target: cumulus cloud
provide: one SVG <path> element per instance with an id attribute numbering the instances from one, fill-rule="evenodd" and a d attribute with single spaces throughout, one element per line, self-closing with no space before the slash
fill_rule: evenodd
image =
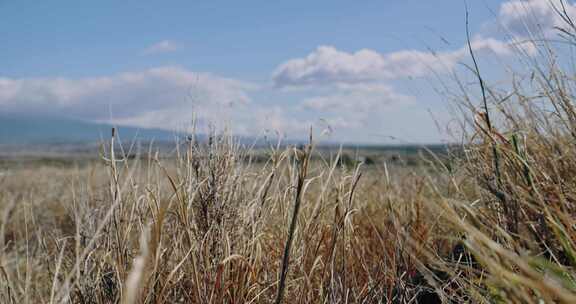
<path id="1" fill-rule="evenodd" d="M 409 49 L 386 53 L 382 53 L 365 48 L 354 52 L 340 50 L 333 46 L 320 46 L 306 56 L 289 60 L 277 67 L 272 75 L 273 84 L 278 88 L 299 88 L 312 97 L 306 97 L 299 103 L 298 108 L 320 118 L 331 115 L 334 122 L 346 123 L 346 128 L 359 128 L 374 124 L 379 118 L 401 113 L 415 109 L 421 114 L 424 110 L 418 108 L 417 98 L 397 91 L 394 85 L 403 79 L 424 77 L 436 73 L 446 73 L 451 71 L 461 62 L 469 57 L 468 44 L 456 49 L 436 52 Z M 471 47 L 477 53 L 483 55 L 493 54 L 505 57 L 513 55 L 520 49 L 531 55 L 535 52 L 532 45 L 520 45 L 512 41 L 503 41 L 491 36 L 475 35 L 471 41 Z M 330 91 L 323 94 L 317 92 L 321 88 L 320 92 Z"/>
<path id="2" fill-rule="evenodd" d="M 339 84 L 354 84 L 381 81 L 409 77 L 422 77 L 433 71 L 447 71 L 451 69 L 461 60 L 467 56 L 467 46 L 453 51 L 433 53 L 415 50 L 405 50 L 382 54 L 370 49 L 364 49 L 351 53 L 339 50 L 332 46 L 321 46 L 303 58 L 292 59 L 278 66 L 272 76 L 274 84 L 278 87 L 290 87 Z M 512 48 L 507 43 L 491 38 L 477 38 L 472 41 L 472 48 L 477 51 L 490 51 L 500 55 L 508 55 L 512 53 Z"/>
<path id="3" fill-rule="evenodd" d="M 179 49 L 179 45 L 174 42 L 170 40 L 164 40 L 159 42 L 158 42 L 144 49 L 142 53 L 145 55 L 149 55 L 162 53 L 173 52 L 178 50 Z"/>
<path id="4" fill-rule="evenodd" d="M 190 119 L 193 112 L 218 112 L 218 109 L 244 105 L 250 103 L 249 91 L 256 87 L 251 84 L 207 73 L 197 73 L 178 67 L 158 67 L 139 72 L 128 72 L 109 76 L 82 78 L 12 78 L 0 77 L 0 105 L 4 111 L 33 114 L 62 115 L 81 119 L 97 121 L 108 120 L 111 114 L 115 121 L 133 122 L 142 125 L 167 128 L 172 128 L 176 122 Z"/>
<path id="5" fill-rule="evenodd" d="M 566 12 L 571 18 L 576 17 L 576 5 L 567 0 L 511 0 L 501 4 L 499 12 L 499 21 L 505 29 L 511 33 L 514 37 L 521 38 L 527 38 L 535 36 L 549 36 L 555 32 L 555 27 L 564 27 L 565 23 L 560 16 L 557 11 L 562 11 L 564 6 Z"/>
<path id="6" fill-rule="evenodd" d="M 436 72 L 440 73 L 450 71 L 460 62 L 468 57 L 468 44 L 456 49 L 436 52 L 415 50 L 410 49 L 386 53 L 382 53 L 369 49 L 363 49 L 353 52 L 343 51 L 331 45 L 320 46 L 304 57 L 291 59 L 279 65 L 272 74 L 272 80 L 277 88 L 322 86 L 340 84 L 363 84 L 373 82 L 383 82 L 410 77 L 421 77 Z M 557 31 L 557 27 L 566 27 L 566 23 L 559 14 L 565 14 L 576 21 L 576 3 L 565 0 L 508 0 L 500 5 L 498 16 L 498 23 L 510 34 L 506 40 L 499 40 L 495 34 L 484 32 L 473 37 L 471 43 L 473 50 L 479 53 L 492 53 L 501 56 L 509 56 L 520 50 L 529 55 L 535 55 L 536 51 L 535 46 L 530 43 L 526 43 L 526 39 L 543 34 L 548 36 Z M 494 25 L 496 20 L 492 20 L 489 24 Z"/>
<path id="7" fill-rule="evenodd" d="M 464 44 L 461 48 L 437 52 L 408 49 L 394 52 L 382 53 L 369 49 L 363 49 L 353 52 L 344 51 L 332 46 L 320 46 L 304 57 L 291 59 L 278 66 L 272 74 L 272 80 L 276 88 L 296 88 L 310 96 L 302 99 L 297 106 L 300 111 L 309 113 L 318 120 L 329 117 L 333 124 L 337 124 L 346 129 L 357 129 L 369 126 L 374 127 L 376 121 L 393 113 L 404 113 L 416 110 L 420 114 L 426 110 L 418 108 L 417 98 L 397 91 L 394 86 L 404 79 L 424 77 L 436 73 L 446 73 L 451 71 L 461 62 L 467 59 L 469 55 L 468 45 Z M 493 54 L 500 56 L 512 56 L 520 47 L 530 55 L 535 51 L 528 46 L 524 47 L 489 36 L 475 35 L 471 41 L 471 47 L 476 53 L 484 55 Z M 285 122 L 275 115 L 279 124 L 289 127 L 289 123 Z"/>

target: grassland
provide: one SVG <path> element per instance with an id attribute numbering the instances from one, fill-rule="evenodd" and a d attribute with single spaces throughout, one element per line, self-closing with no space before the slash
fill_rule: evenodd
<path id="1" fill-rule="evenodd" d="M 573 91 L 576 86 L 573 73 L 564 71 L 548 45 L 538 45 L 541 61 L 530 61 L 534 68 L 529 77 L 514 79 L 506 92 L 493 90 L 473 66 L 483 93 L 476 97 L 464 90 L 458 95 L 462 111 L 462 143 L 452 152 L 424 151 L 406 161 L 379 155 L 359 159 L 351 151 L 326 153 L 311 143 L 301 148 L 268 146 L 255 153 L 225 134 L 212 134 L 205 142 L 184 141 L 170 158 L 151 152 L 128 156 L 120 152 L 115 136 L 104 144 L 96 160 L 77 162 L 5 162 L 0 180 L 0 303 L 9 303 L 483 303 L 576 303 L 576 114 Z M 575 32 L 570 22 L 565 33 Z"/>
<path id="2" fill-rule="evenodd" d="M 311 159 L 306 176 L 300 176 L 302 201 L 295 228 L 286 284 L 286 298 L 299 295 L 301 303 L 315 301 L 319 287 L 334 301 L 341 297 L 364 297 L 368 300 L 383 295 L 385 285 L 369 281 L 385 279 L 386 269 L 399 261 L 388 260 L 387 251 L 394 250 L 396 241 L 385 233 L 394 225 L 389 216 L 383 215 L 402 194 L 396 180 L 419 183 L 411 187 L 422 188 L 423 179 L 405 168 L 405 162 L 396 154 L 378 160 L 393 159 L 392 164 L 384 166 L 374 164 L 361 171 L 351 156 L 342 157 L 337 151 L 298 156 L 293 148 L 247 153 L 224 136 L 215 136 L 213 145 L 187 143 L 179 157 L 155 158 L 154 154 L 131 159 L 86 160 L 69 162 L 60 159 L 35 159 L 33 163 L 14 160 L 4 162 L 3 190 L 2 253 L 4 278 L 8 283 L 2 291 L 3 301 L 65 301 L 91 303 L 115 302 L 125 297 L 131 276 L 139 281 L 133 287 L 138 302 L 163 302 L 261 302 L 274 297 L 289 223 L 292 217 L 295 198 L 294 180 L 307 159 Z M 365 284 L 363 294 L 346 296 L 344 284 Z M 346 281 L 333 286 L 331 281 L 347 274 Z M 354 229 L 360 229 L 365 239 L 354 239 Z M 357 272 L 362 264 L 371 268 L 369 273 Z M 381 259 L 378 265 L 368 265 L 368 260 Z M 308 276 L 309 283 L 302 282 L 302 275 Z M 356 219 L 355 212 L 366 214 Z M 402 201 L 417 199 L 403 196 Z M 388 201 L 375 205 L 381 198 Z"/>

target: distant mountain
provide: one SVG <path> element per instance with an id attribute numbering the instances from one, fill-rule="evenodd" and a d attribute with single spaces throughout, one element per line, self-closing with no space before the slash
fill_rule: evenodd
<path id="1" fill-rule="evenodd" d="M 61 118 L 0 114 L 0 144 L 33 144 L 56 143 L 80 143 L 95 142 L 105 139 L 109 139 L 111 135 L 112 124 L 94 123 L 77 120 Z M 152 140 L 157 141 L 174 141 L 176 134 L 175 132 L 158 129 L 153 129 L 139 128 L 124 126 L 117 126 L 119 136 L 125 140 L 130 140 L 136 138 L 148 141 Z"/>

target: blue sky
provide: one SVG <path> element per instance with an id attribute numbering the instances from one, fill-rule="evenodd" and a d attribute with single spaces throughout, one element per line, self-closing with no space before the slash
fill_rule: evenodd
<path id="1" fill-rule="evenodd" d="M 450 140 L 445 132 L 436 128 L 434 118 L 444 125 L 450 122 L 446 101 L 435 93 L 437 74 L 442 78 L 468 59 L 465 50 L 464 1 L 289 1 L 282 3 L 267 1 L 0 1 L 0 112 L 58 116 L 94 121 L 104 121 L 145 127 L 182 128 L 194 117 L 202 124 L 230 125 L 234 133 L 253 135 L 276 132 L 291 138 L 302 138 L 311 125 L 330 141 L 390 143 L 390 135 L 403 142 L 437 142 Z M 469 1 L 474 47 L 490 63 L 513 63 L 514 51 L 509 42 L 527 35 L 521 28 L 537 19 L 544 26 L 552 27 L 557 21 L 550 17 L 547 0 Z M 499 69 L 490 64 L 483 70 L 489 75 L 498 75 Z M 505 35 L 495 29 L 505 28 Z"/>

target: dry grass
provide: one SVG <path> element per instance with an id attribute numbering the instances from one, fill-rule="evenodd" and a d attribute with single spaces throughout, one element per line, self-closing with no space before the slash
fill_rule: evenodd
<path id="1" fill-rule="evenodd" d="M 430 219 L 411 206 L 424 204 L 425 178 L 406 171 L 388 173 L 390 179 L 380 178 L 385 173 L 375 168 L 364 169 L 343 167 L 336 159 L 308 161 L 311 151 L 270 149 L 269 162 L 250 164 L 247 155 L 226 136 L 215 136 L 210 144 L 187 143 L 177 159 L 159 160 L 151 156 L 130 160 L 117 159 L 108 153 L 103 164 L 92 164 L 82 168 L 58 169 L 51 167 L 18 170 L 2 181 L 2 280 L 7 282 L 0 292 L 1 302 L 147 303 L 212 302 L 261 303 L 279 299 L 279 279 L 285 272 L 284 298 L 303 303 L 322 301 L 337 302 L 346 300 L 355 302 L 414 295 L 416 286 L 410 286 L 408 272 L 415 272 L 404 233 L 398 227 L 412 227 L 414 235 L 433 246 L 432 228 L 425 225 Z M 403 192 L 412 188 L 409 196 Z"/>

